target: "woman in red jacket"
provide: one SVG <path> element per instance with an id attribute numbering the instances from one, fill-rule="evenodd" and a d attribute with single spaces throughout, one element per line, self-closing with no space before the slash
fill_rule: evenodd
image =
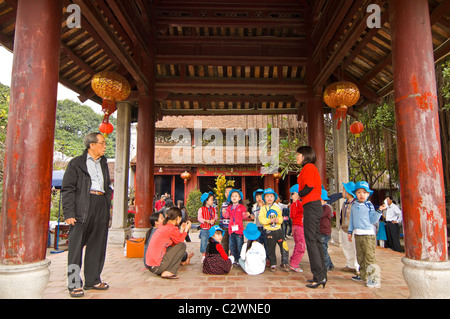
<path id="1" fill-rule="evenodd" d="M 311 283 L 305 286 L 309 288 L 316 288 L 321 285 L 325 286 L 327 279 L 327 273 L 325 265 L 325 260 L 323 248 L 321 241 L 320 226 L 320 222 L 323 212 L 321 201 L 321 194 L 322 184 L 319 172 L 315 165 L 316 159 L 314 150 L 309 146 L 302 146 L 297 149 L 297 163 L 302 166 L 298 179 L 299 190 L 298 194 L 302 201 L 304 213 L 304 233 L 311 271 L 314 274 L 312 280 L 307 280 Z"/>

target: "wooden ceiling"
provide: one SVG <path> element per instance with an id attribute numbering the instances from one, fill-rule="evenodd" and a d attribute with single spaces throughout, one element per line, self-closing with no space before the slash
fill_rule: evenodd
<path id="1" fill-rule="evenodd" d="M 357 83 L 362 95 L 357 107 L 379 102 L 393 90 L 393 78 L 388 1 L 373 0 L 152 0 L 65 0 L 62 27 L 60 66 L 60 82 L 79 94 L 82 102 L 88 99 L 101 103 L 90 86 L 92 75 L 103 70 L 114 70 L 125 76 L 134 88 L 130 99 L 136 101 L 138 93 L 146 91 L 154 76 L 144 68 L 152 61 L 156 70 L 156 103 L 158 118 L 167 115 L 182 115 L 303 114 L 309 87 L 321 93 L 328 83 L 343 79 Z M 436 62 L 444 58 L 450 53 L 450 0 L 429 0 Z M 0 43 L 12 52 L 13 46 L 17 0 L 0 0 Z M 378 4 L 381 8 L 381 28 L 367 28 L 368 4 Z M 72 12 L 66 12 L 67 6 L 73 3 L 79 5 L 81 10 L 81 28 L 68 28 L 67 19 Z M 307 79 L 307 69 L 314 62 L 320 73 L 313 79 Z"/>

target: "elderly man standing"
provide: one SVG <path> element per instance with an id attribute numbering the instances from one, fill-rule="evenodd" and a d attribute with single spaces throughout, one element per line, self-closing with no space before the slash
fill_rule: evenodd
<path id="1" fill-rule="evenodd" d="M 85 296 L 80 275 L 83 247 L 86 245 L 84 263 L 85 290 L 92 289 L 105 290 L 109 288 L 108 284 L 101 281 L 100 277 L 105 260 L 112 191 L 110 187 L 110 178 L 107 164 L 107 160 L 104 156 L 106 149 L 105 139 L 101 133 L 90 133 L 85 137 L 84 142 L 86 148 L 82 155 L 74 158 L 69 163 L 64 176 L 61 189 L 63 212 L 66 223 L 70 225 L 68 240 L 69 244 L 68 259 L 68 288 L 71 297 L 80 297 Z"/>
<path id="2" fill-rule="evenodd" d="M 387 207 L 384 212 L 386 223 L 387 247 L 401 253 L 402 249 L 399 238 L 400 236 L 400 225 L 399 225 L 402 221 L 402 213 L 398 206 L 393 202 L 392 198 L 388 196 L 386 199 Z"/>

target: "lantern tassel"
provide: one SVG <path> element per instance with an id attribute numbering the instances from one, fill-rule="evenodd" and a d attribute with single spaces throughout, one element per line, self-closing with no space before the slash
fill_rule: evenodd
<path id="1" fill-rule="evenodd" d="M 347 111 L 347 107 L 346 106 L 342 106 L 338 108 L 337 107 L 336 112 L 334 118 L 334 119 L 338 119 L 337 128 L 337 130 L 340 130 L 342 122 L 345 119 Z"/>
<path id="2" fill-rule="evenodd" d="M 104 113 L 108 113 L 110 115 L 116 111 L 116 103 L 114 99 L 106 98 L 105 97 L 102 101 L 102 110 Z"/>

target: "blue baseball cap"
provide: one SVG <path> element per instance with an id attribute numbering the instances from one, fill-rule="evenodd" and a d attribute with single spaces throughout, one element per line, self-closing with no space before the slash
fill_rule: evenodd
<path id="1" fill-rule="evenodd" d="M 216 231 L 221 231 L 223 236 L 224 232 L 224 230 L 223 230 L 219 227 L 221 226 L 216 225 L 212 226 L 209 230 L 209 237 L 213 237 Z"/>
<path id="2" fill-rule="evenodd" d="M 354 197 L 356 196 L 353 193 L 353 192 L 355 189 L 355 183 L 351 181 L 347 183 L 343 183 L 343 186 L 346 192 Z"/>
<path id="3" fill-rule="evenodd" d="M 248 224 L 247 224 L 246 228 L 243 232 L 244 236 L 249 240 L 255 240 L 259 238 L 261 234 L 261 233 L 258 229 L 256 224 L 254 223 L 250 223 Z"/>
<path id="4" fill-rule="evenodd" d="M 206 192 L 202 194 L 200 199 L 202 203 L 202 205 L 204 205 L 206 200 L 210 197 L 208 196 L 213 196 L 214 198 L 214 194 L 210 191 L 211 192 Z"/>
<path id="5" fill-rule="evenodd" d="M 257 190 L 253 192 L 253 198 L 256 203 L 256 195 L 261 194 L 261 196 L 264 192 L 264 189 L 257 189 Z"/>
<path id="6" fill-rule="evenodd" d="M 237 192 L 240 196 L 241 200 L 243 200 L 243 194 L 240 190 L 236 189 L 232 189 L 229 193 L 228 198 L 227 197 L 228 202 L 231 202 L 231 195 L 235 192 Z"/>
<path id="7" fill-rule="evenodd" d="M 356 197 L 355 192 L 356 194 L 356 190 L 361 189 L 365 189 L 371 196 L 373 193 L 372 189 L 371 191 L 369 185 L 366 181 L 358 181 L 355 185 L 354 191 L 351 193 L 355 196 L 353 197 Z"/>
<path id="8" fill-rule="evenodd" d="M 299 186 L 300 185 L 297 184 L 293 185 L 290 189 L 290 193 L 298 193 L 299 191 Z"/>
<path id="9" fill-rule="evenodd" d="M 273 194 L 275 198 L 274 197 L 275 202 L 278 198 L 278 195 L 277 194 L 273 189 L 269 188 L 265 189 L 263 194 L 262 197 L 264 202 L 266 202 L 265 199 L 265 195 L 269 194 Z"/>
<path id="10" fill-rule="evenodd" d="M 326 190 L 322 188 L 321 193 L 321 199 L 325 201 L 329 200 L 328 194 Z"/>

